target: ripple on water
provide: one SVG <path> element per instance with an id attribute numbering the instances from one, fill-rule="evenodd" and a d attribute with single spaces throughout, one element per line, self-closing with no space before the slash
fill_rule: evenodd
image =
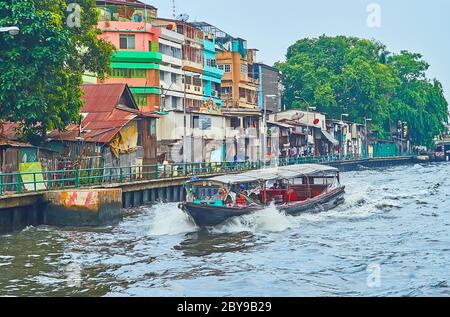
<path id="1" fill-rule="evenodd" d="M 272 206 L 260 213 L 230 220 L 226 224 L 206 230 L 201 230 L 195 226 L 186 214 L 177 208 L 177 204 L 162 204 L 133 210 L 118 227 L 94 229 L 58 229 L 50 227 L 29 228 L 17 234 L 0 236 L 0 295 L 7 296 L 27 295 L 100 296 L 262 296 L 306 296 L 310 295 L 341 296 L 388 296 L 449 295 L 448 264 L 450 260 L 448 229 L 450 225 L 450 215 L 447 203 L 450 192 L 450 170 L 447 165 L 417 165 L 342 173 L 342 179 L 346 187 L 346 202 L 334 210 L 319 214 L 305 214 L 295 217 L 285 215 Z M 380 265 L 382 279 L 380 289 L 367 287 L 368 269 L 369 265 Z M 81 285 L 70 287 L 70 264 L 80 268 Z"/>

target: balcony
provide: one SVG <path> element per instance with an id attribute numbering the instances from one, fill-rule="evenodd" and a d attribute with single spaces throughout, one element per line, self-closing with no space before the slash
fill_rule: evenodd
<path id="1" fill-rule="evenodd" d="M 215 67 L 209 66 L 205 66 L 204 69 L 204 74 L 208 76 L 214 77 L 220 79 L 222 79 L 224 76 L 224 71 L 219 69 Z"/>
<path id="2" fill-rule="evenodd" d="M 203 64 L 187 60 L 183 60 L 183 70 L 188 71 L 190 71 L 196 73 L 203 73 Z"/>
<path id="3" fill-rule="evenodd" d="M 118 5 L 100 5 L 96 7 L 100 11 L 99 17 L 99 21 L 106 21 L 129 22 L 145 22 L 149 23 L 156 18 L 157 14 L 157 9 L 149 6 L 146 8 L 142 6 Z"/>
<path id="4" fill-rule="evenodd" d="M 162 56 L 161 53 L 157 52 L 150 52 L 130 51 L 116 51 L 113 56 L 112 59 L 113 62 L 132 63 L 150 63 L 160 64 L 162 60 Z"/>

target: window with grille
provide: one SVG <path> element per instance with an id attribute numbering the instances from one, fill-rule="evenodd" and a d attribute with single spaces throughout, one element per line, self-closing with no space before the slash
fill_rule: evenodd
<path id="1" fill-rule="evenodd" d="M 147 106 L 147 95 L 145 94 L 134 94 L 134 97 L 136 102 L 138 106 L 143 107 Z"/>
<path id="2" fill-rule="evenodd" d="M 135 35 L 123 34 L 121 34 L 120 37 L 120 49 L 135 49 Z"/>
<path id="3" fill-rule="evenodd" d="M 115 78 L 146 78 L 147 76 L 147 70 L 143 69 L 112 69 L 110 76 L 110 77 Z"/>

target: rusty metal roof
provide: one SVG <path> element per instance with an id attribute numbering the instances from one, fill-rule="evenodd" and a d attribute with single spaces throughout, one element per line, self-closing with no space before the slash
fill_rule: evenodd
<path id="1" fill-rule="evenodd" d="M 152 117 L 159 118 L 160 116 L 152 114 L 144 114 L 140 112 L 128 87 L 126 84 L 90 84 L 82 86 L 85 103 L 81 110 L 83 118 L 81 126 L 73 124 L 68 126 L 65 131 L 51 131 L 48 136 L 51 140 L 60 141 L 79 141 L 102 143 L 109 143 L 119 131 L 131 121 L 138 117 Z"/>

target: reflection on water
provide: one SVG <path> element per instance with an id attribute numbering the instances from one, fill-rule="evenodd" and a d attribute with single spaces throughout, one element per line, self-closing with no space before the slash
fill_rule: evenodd
<path id="1" fill-rule="evenodd" d="M 182 251 L 185 256 L 204 256 L 216 253 L 228 253 L 242 251 L 249 249 L 256 243 L 255 237 L 251 232 L 229 233 L 211 234 L 208 232 L 203 230 L 198 232 L 186 235 L 185 240 L 181 242 L 178 246 L 174 246 L 175 250 Z"/>
<path id="2" fill-rule="evenodd" d="M 263 212 L 235 219 L 215 228 L 200 231 L 175 204 L 163 204 L 135 210 L 118 226 L 99 229 L 32 227 L 14 234 L 0 236 L 0 295 L 25 296 L 213 296 L 346 296 L 354 295 L 375 296 L 450 296 L 448 268 L 450 260 L 450 220 L 448 202 L 450 198 L 450 169 L 448 164 L 398 167 L 382 170 L 367 170 L 342 174 L 343 182 L 347 187 L 346 203 L 331 212 L 316 214 L 305 214 L 298 217 L 287 216 L 270 207 Z M 380 266 L 381 272 L 379 287 L 371 287 L 368 283 L 370 265 Z"/>

